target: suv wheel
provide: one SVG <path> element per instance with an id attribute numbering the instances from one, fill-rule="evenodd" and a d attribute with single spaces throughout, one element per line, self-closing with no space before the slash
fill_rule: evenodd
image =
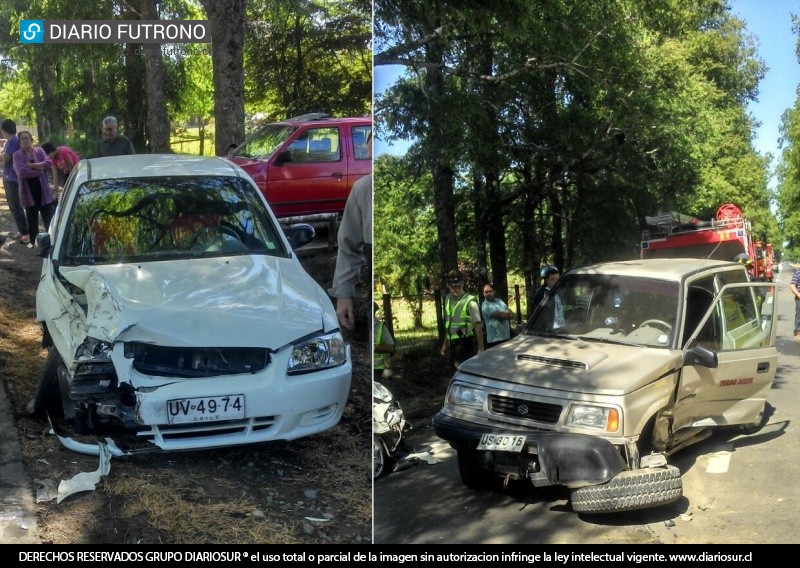
<path id="1" fill-rule="evenodd" d="M 653 507 L 670 503 L 679 499 L 682 495 L 681 473 L 677 467 L 668 465 L 664 468 L 624 471 L 605 484 L 574 489 L 571 493 L 571 502 L 573 510 L 579 513 L 602 513 L 619 512 Z"/>
<path id="2" fill-rule="evenodd" d="M 472 489 L 486 489 L 490 487 L 495 480 L 495 476 L 487 469 L 480 464 L 478 457 L 475 453 L 467 450 L 457 450 L 457 460 L 459 472 L 464 485 Z"/>
<path id="3" fill-rule="evenodd" d="M 739 425 L 738 428 L 740 432 L 746 435 L 754 434 L 760 431 L 768 422 L 771 412 L 769 412 L 766 402 L 764 407 L 755 422 L 748 424 Z"/>

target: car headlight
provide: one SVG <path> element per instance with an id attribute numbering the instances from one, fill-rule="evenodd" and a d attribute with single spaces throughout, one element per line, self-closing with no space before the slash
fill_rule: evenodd
<path id="1" fill-rule="evenodd" d="M 594 428 L 600 429 L 609 432 L 617 432 L 620 428 L 620 412 L 617 408 L 575 404 L 570 409 L 567 419 L 567 426 L 576 426 Z"/>
<path id="2" fill-rule="evenodd" d="M 297 374 L 316 371 L 341 365 L 345 362 L 346 358 L 345 344 L 341 334 L 337 332 L 332 334 L 318 336 L 304 341 L 293 346 L 292 353 L 289 359 L 287 370 L 287 374 Z"/>
<path id="3" fill-rule="evenodd" d="M 447 404 L 455 406 L 464 406 L 482 409 L 484 405 L 485 398 L 485 394 L 482 389 L 459 384 L 455 384 L 450 387 L 447 396 Z"/>

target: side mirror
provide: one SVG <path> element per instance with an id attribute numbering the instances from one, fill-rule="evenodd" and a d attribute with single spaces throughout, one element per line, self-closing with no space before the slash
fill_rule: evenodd
<path id="1" fill-rule="evenodd" d="M 288 231 L 287 236 L 293 249 L 299 248 L 313 240 L 316 235 L 314 227 L 306 223 L 298 223 L 290 226 Z"/>
<path id="2" fill-rule="evenodd" d="M 279 153 L 276 158 L 274 162 L 274 166 L 281 166 L 287 163 L 292 162 L 291 156 L 291 152 L 288 150 L 284 150 Z"/>
<path id="3" fill-rule="evenodd" d="M 37 234 L 35 241 L 35 250 L 37 255 L 43 258 L 47 256 L 50 250 L 51 246 L 51 241 L 49 233 L 45 232 L 41 232 Z"/>
<path id="4" fill-rule="evenodd" d="M 684 352 L 684 365 L 698 365 L 709 368 L 717 368 L 718 362 L 717 353 L 699 345 L 696 345 Z"/>

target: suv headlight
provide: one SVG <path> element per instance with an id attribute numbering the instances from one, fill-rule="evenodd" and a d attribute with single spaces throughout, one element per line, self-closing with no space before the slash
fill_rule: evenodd
<path id="1" fill-rule="evenodd" d="M 287 374 L 297 374 L 317 371 L 341 365 L 346 361 L 346 351 L 343 336 L 338 332 L 315 337 L 294 345 L 288 363 Z"/>
<path id="2" fill-rule="evenodd" d="M 570 409 L 567 419 L 567 426 L 575 426 L 601 429 L 607 432 L 616 432 L 620 430 L 620 413 L 617 408 L 577 404 L 573 404 Z"/>
<path id="3" fill-rule="evenodd" d="M 482 389 L 459 384 L 455 384 L 450 387 L 447 396 L 447 404 L 455 406 L 464 406 L 481 409 L 483 408 L 485 399 L 485 394 Z"/>

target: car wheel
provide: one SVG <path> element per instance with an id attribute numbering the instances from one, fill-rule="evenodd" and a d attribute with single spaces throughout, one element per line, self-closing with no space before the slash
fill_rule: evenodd
<path id="1" fill-rule="evenodd" d="M 494 474 L 481 465 L 475 453 L 467 450 L 457 450 L 457 460 L 460 476 L 463 484 L 472 489 L 488 489 L 496 480 Z"/>
<path id="2" fill-rule="evenodd" d="M 571 502 L 573 510 L 579 513 L 601 513 L 620 512 L 652 507 L 667 504 L 678 500 L 682 495 L 682 485 L 680 469 L 669 465 L 664 468 L 623 471 L 605 484 L 574 489 L 571 493 Z"/>
<path id="3" fill-rule="evenodd" d="M 50 347 L 44 368 L 37 384 L 37 387 L 33 397 L 26 409 L 32 416 L 39 418 L 44 418 L 49 414 L 53 419 L 57 420 L 62 419 L 64 415 L 57 371 L 58 367 L 61 363 L 61 359 L 57 351 L 54 347 Z"/>
<path id="4" fill-rule="evenodd" d="M 767 424 L 771 413 L 768 411 L 766 403 L 760 413 L 757 420 L 752 423 L 739 425 L 737 430 L 746 435 L 750 435 L 759 432 Z"/>

